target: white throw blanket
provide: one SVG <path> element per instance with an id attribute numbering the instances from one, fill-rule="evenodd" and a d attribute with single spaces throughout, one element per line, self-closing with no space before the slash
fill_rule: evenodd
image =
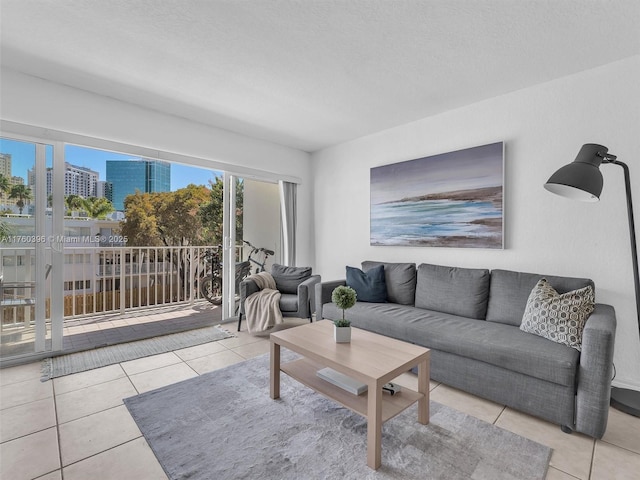
<path id="1" fill-rule="evenodd" d="M 284 321 L 279 307 L 279 303 L 281 296 L 280 292 L 276 289 L 276 284 L 271 274 L 267 272 L 261 272 L 257 274 L 251 275 L 246 279 L 253 281 L 261 291 L 252 294 L 245 299 L 245 310 L 247 321 L 248 330 L 250 333 L 263 332 Z"/>

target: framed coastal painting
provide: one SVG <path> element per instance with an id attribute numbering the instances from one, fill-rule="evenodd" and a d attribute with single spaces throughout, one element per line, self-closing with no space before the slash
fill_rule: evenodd
<path id="1" fill-rule="evenodd" d="M 437 155 L 371 168 L 370 173 L 370 245 L 478 248 L 503 249 L 504 226 L 503 218 L 504 142 L 500 142 Z"/>

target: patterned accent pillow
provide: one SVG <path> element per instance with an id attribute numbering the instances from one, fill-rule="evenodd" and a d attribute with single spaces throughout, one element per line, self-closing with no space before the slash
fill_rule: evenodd
<path id="1" fill-rule="evenodd" d="M 521 324 L 520 330 L 538 335 L 558 343 L 564 344 L 581 352 L 582 335 L 585 323 L 595 307 L 595 300 L 593 288 L 589 286 L 562 294 L 558 293 L 544 277 L 537 282 L 529 296 Z"/>

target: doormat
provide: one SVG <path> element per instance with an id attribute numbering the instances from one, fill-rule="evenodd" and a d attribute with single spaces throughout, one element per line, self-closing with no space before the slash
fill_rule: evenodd
<path id="1" fill-rule="evenodd" d="M 42 381 L 106 366 L 145 357 L 233 337 L 233 334 L 219 326 L 214 326 L 161 336 L 148 339 L 114 345 L 45 359 L 42 365 Z"/>

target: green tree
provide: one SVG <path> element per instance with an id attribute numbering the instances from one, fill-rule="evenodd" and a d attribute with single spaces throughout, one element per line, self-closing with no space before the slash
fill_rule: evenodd
<path id="1" fill-rule="evenodd" d="M 14 229 L 12 225 L 8 222 L 6 220 L 0 219 L 0 242 L 6 241 L 8 237 L 14 233 Z M 10 190 L 10 184 L 8 178 L 1 174 L 0 175 L 0 194 L 8 193 Z M 8 213 L 6 210 L 1 213 Z"/>
<path id="2" fill-rule="evenodd" d="M 198 214 L 201 205 L 209 200 L 209 189 L 204 186 L 191 185 L 173 192 L 151 193 L 142 193 L 138 192 L 125 198 L 125 220 L 121 222 L 121 234 L 128 237 L 128 246 L 173 246 L 204 245 L 205 241 L 201 220 Z"/>
<path id="3" fill-rule="evenodd" d="M 112 204 L 108 199 L 101 197 L 90 197 L 82 200 L 81 204 L 83 208 L 87 213 L 90 218 L 100 219 L 104 219 L 110 213 L 114 211 L 114 208 Z"/>
<path id="4" fill-rule="evenodd" d="M 129 195 L 124 199 L 125 215 L 125 220 L 120 222 L 120 233 L 128 238 L 127 244 L 130 246 L 163 246 L 158 233 L 157 221 L 155 213 L 155 207 L 152 201 L 152 194 L 142 193 L 136 190 L 136 194 Z"/>
<path id="5" fill-rule="evenodd" d="M 215 181 L 209 181 L 210 191 L 209 201 L 201 206 L 199 210 L 199 215 L 203 226 L 204 236 L 208 244 L 214 245 L 218 245 L 222 244 L 223 236 L 223 216 L 224 212 L 223 203 L 223 193 L 224 183 L 220 177 L 216 177 Z M 236 238 L 243 239 L 243 212 L 244 184 L 242 180 L 236 179 L 235 189 L 236 193 Z"/>
<path id="6" fill-rule="evenodd" d="M 158 225 L 158 232 L 163 243 L 168 246 L 173 245 L 185 246 L 190 245 L 202 245 L 206 242 L 203 233 L 203 227 L 198 214 L 200 206 L 209 199 L 209 189 L 204 186 L 191 185 L 173 192 L 161 193 L 157 195 L 157 214 L 160 221 Z"/>
<path id="7" fill-rule="evenodd" d="M 201 205 L 210 199 L 210 190 L 204 186 L 197 186 L 193 184 L 173 192 L 151 193 L 142 193 L 138 192 L 125 198 L 125 220 L 120 223 L 122 235 L 127 237 L 127 246 L 178 246 L 205 245 L 202 223 L 198 214 Z M 173 261 L 174 269 L 178 274 L 183 292 L 188 292 L 192 280 L 189 275 L 189 262 L 198 262 L 198 259 L 188 258 L 188 250 L 181 250 L 181 256 L 177 255 L 169 248 L 166 252 L 165 261 Z"/>
<path id="8" fill-rule="evenodd" d="M 10 190 L 11 186 L 7 177 L 2 174 L 0 174 L 0 193 L 8 193 Z"/>
<path id="9" fill-rule="evenodd" d="M 8 222 L 4 220 L 0 220 L 0 242 L 6 240 L 8 236 L 13 233 L 13 228 Z M 10 186 L 9 179 L 2 174 L 0 174 L 0 194 L 8 193 L 10 190 Z"/>
<path id="10" fill-rule="evenodd" d="M 14 230 L 13 225 L 12 225 L 8 222 L 2 219 L 0 219 L 0 242 L 2 242 L 6 241 L 8 237 L 14 234 Z"/>
<path id="11" fill-rule="evenodd" d="M 16 205 L 19 209 L 19 213 L 22 214 L 26 201 L 32 199 L 32 193 L 30 188 L 24 185 L 19 184 L 12 186 L 9 192 L 9 199 L 16 199 Z"/>
<path id="12" fill-rule="evenodd" d="M 72 194 L 65 197 L 65 205 L 67 209 L 67 214 L 70 215 L 75 211 L 83 209 L 83 198 L 78 195 Z"/>

